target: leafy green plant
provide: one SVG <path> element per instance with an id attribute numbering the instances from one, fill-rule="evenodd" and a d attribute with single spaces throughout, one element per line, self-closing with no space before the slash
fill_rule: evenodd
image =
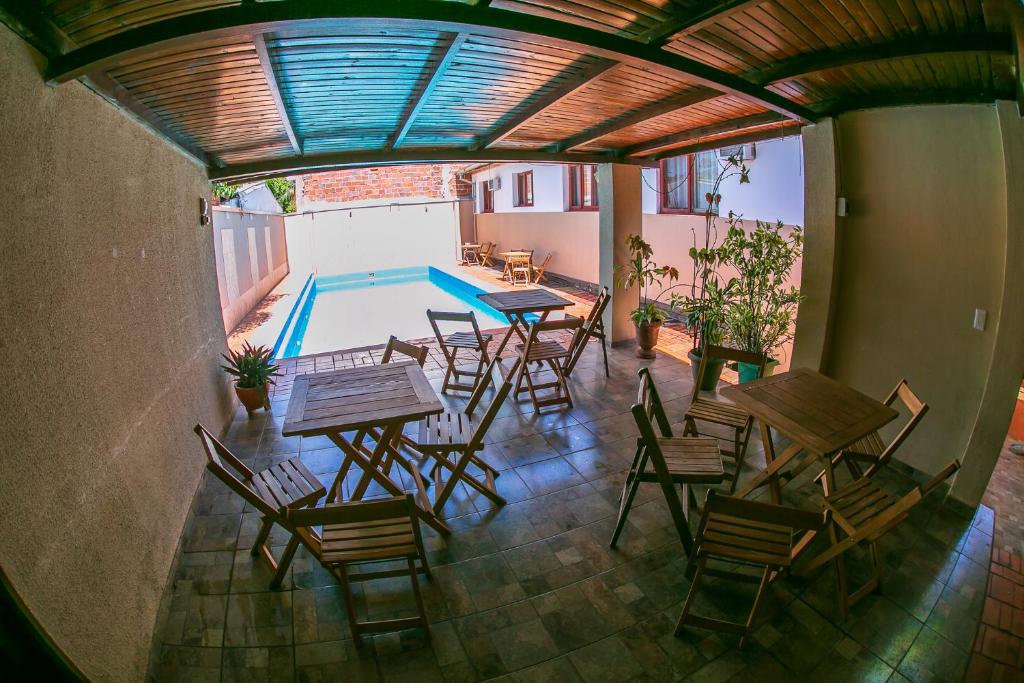
<path id="1" fill-rule="evenodd" d="M 626 246 L 630 253 L 630 259 L 628 263 L 616 267 L 617 285 L 626 290 L 638 284 L 638 306 L 629 315 L 637 326 L 648 324 L 662 322 L 666 319 L 666 312 L 655 304 L 660 297 L 671 288 L 663 289 L 658 296 L 652 299 L 648 297 L 649 287 L 654 284 L 661 286 L 663 279 L 667 277 L 670 282 L 678 279 L 678 270 L 670 266 L 658 266 L 653 260 L 653 251 L 650 245 L 638 235 L 632 234 L 626 237 Z"/>
<path id="2" fill-rule="evenodd" d="M 226 372 L 236 378 L 236 387 L 241 388 L 261 388 L 274 383 L 274 377 L 278 375 L 279 366 L 274 364 L 272 360 L 272 349 L 265 346 L 255 347 L 246 342 L 240 352 L 230 352 L 222 355 L 229 365 L 221 365 Z"/>
<path id="3" fill-rule="evenodd" d="M 225 183 L 218 181 L 214 181 L 212 184 L 212 189 L 214 197 L 221 201 L 225 201 L 231 199 L 238 193 L 240 186 Z"/>
<path id="4" fill-rule="evenodd" d="M 266 185 L 280 205 L 282 210 L 287 213 L 291 213 L 296 210 L 295 195 L 295 185 L 294 181 L 283 178 L 273 178 L 265 181 Z"/>
<path id="5" fill-rule="evenodd" d="M 725 288 L 727 301 L 722 322 L 726 337 L 731 345 L 746 351 L 770 355 L 792 337 L 794 320 L 801 297 L 799 289 L 788 284 L 787 280 L 794 265 L 802 256 L 803 232 L 798 226 L 787 235 L 781 220 L 773 224 L 757 220 L 755 229 L 748 235 L 740 225 L 740 218 L 730 213 L 728 233 L 718 251 L 723 263 L 737 271 L 737 275 L 728 281 Z"/>
<path id="6" fill-rule="evenodd" d="M 724 180 L 738 176 L 740 184 L 750 183 L 749 172 L 741 157 L 731 156 L 723 162 L 709 192 L 705 194 L 706 205 L 703 237 L 699 240 L 695 228 L 693 232 L 694 244 L 689 251 L 692 267 L 692 279 L 688 296 L 672 293 L 671 306 L 686 311 L 688 326 L 693 334 L 696 353 L 700 354 L 706 345 L 719 345 L 722 341 L 722 325 L 725 314 L 727 293 L 719 271 L 722 259 L 718 243 L 717 210 L 722 198 L 719 190 Z"/>

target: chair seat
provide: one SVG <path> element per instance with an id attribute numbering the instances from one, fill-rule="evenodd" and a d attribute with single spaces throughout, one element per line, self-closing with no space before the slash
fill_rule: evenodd
<path id="1" fill-rule="evenodd" d="M 718 439 L 703 437 L 670 437 L 656 439 L 662 452 L 670 475 L 676 483 L 721 483 L 725 474 Z M 645 479 L 656 477 L 656 472 L 652 461 L 648 460 L 644 471 Z"/>
<path id="2" fill-rule="evenodd" d="M 323 525 L 321 558 L 324 563 L 331 564 L 376 561 L 417 557 L 418 554 L 412 520 L 406 516 L 353 523 Z"/>
<path id="3" fill-rule="evenodd" d="M 697 397 L 687 409 L 686 418 L 696 419 L 739 428 L 745 428 L 750 417 L 748 413 L 735 405 L 710 399 Z"/>
<path id="4" fill-rule="evenodd" d="M 716 558 L 758 565 L 789 566 L 791 561 L 792 531 L 790 527 L 752 520 L 725 514 L 712 512 L 708 515 L 707 522 L 700 545 L 699 552 Z"/>
<path id="5" fill-rule="evenodd" d="M 447 411 L 439 415 L 431 415 L 420 421 L 418 425 L 418 435 L 415 439 L 415 447 L 421 450 L 440 450 L 447 451 L 467 446 L 476 426 L 471 415 L 461 412 L 453 412 Z"/>
<path id="6" fill-rule="evenodd" d="M 857 528 L 863 526 L 883 513 L 898 501 L 870 478 L 862 477 L 825 498 L 826 505 L 833 510 L 835 522 L 849 534 L 855 533 Z"/>
<path id="7" fill-rule="evenodd" d="M 444 339 L 445 346 L 470 349 L 476 350 L 480 350 L 480 345 L 475 334 L 468 332 L 457 332 Z M 487 334 L 482 335 L 484 346 L 491 340 L 492 335 Z"/>
<path id="8" fill-rule="evenodd" d="M 559 343 L 554 341 L 538 341 L 535 341 L 526 360 L 528 362 L 551 360 L 564 358 L 569 355 L 569 351 Z M 516 348 L 521 356 L 524 349 L 524 344 L 518 344 Z"/>
<path id="9" fill-rule="evenodd" d="M 878 457 L 882 454 L 885 449 L 885 445 L 877 431 L 872 433 L 856 442 L 845 450 L 866 455 Z"/>
<path id="10" fill-rule="evenodd" d="M 317 500 L 326 493 L 325 487 L 297 456 L 254 474 L 249 483 L 260 496 L 268 503 L 275 504 L 279 509 L 291 506 L 304 506 Z"/>

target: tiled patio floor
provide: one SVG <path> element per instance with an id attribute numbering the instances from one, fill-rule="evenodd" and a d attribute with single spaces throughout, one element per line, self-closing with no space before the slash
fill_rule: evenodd
<path id="1" fill-rule="evenodd" d="M 358 650 L 351 639 L 337 582 L 301 549 L 282 590 L 268 591 L 269 570 L 248 552 L 258 528 L 259 516 L 207 472 L 186 527 L 166 618 L 157 635 L 154 675 L 156 681 L 474 680 L 505 677 L 515 681 L 736 680 L 959 680 L 965 669 L 985 597 L 993 516 L 984 506 L 971 518 L 933 495 L 881 543 L 888 571 L 882 593 L 863 600 L 846 621 L 837 616 L 832 574 L 825 570 L 806 580 L 785 577 L 771 588 L 764 624 L 741 651 L 734 637 L 694 630 L 673 638 L 672 629 L 688 586 L 683 552 L 657 486 L 642 487 L 617 550 L 608 549 L 620 488 L 633 452 L 635 429 L 627 409 L 635 398 L 637 368 L 650 365 L 672 419 L 680 419 L 691 388 L 690 367 L 663 353 L 656 361 L 638 361 L 629 349 L 610 352 L 612 378 L 606 379 L 592 344 L 571 381 L 577 405 L 571 411 L 537 416 L 527 402 L 506 403 L 490 432 L 484 457 L 501 471 L 497 487 L 510 502 L 500 509 L 462 489 L 446 511 L 453 533 L 446 541 L 424 526 L 434 578 L 421 581 L 432 625 L 431 642 L 418 629 L 376 636 Z M 328 484 L 340 465 L 340 453 L 324 438 L 282 438 L 280 430 L 293 374 L 372 361 L 376 352 L 319 356 L 285 364 L 288 375 L 275 392 L 272 413 L 237 414 L 226 441 L 254 469 L 297 454 Z M 358 586 L 361 615 L 379 618 L 414 610 L 407 582 L 398 578 Z M 706 614 L 737 617 L 746 609 L 753 587 L 711 582 L 695 605 Z M 808 474 L 784 489 L 788 503 L 813 510 L 821 496 Z M 883 474 L 886 487 L 907 491 L 913 482 L 890 468 Z M 753 445 L 744 478 L 764 464 L 760 449 Z M 432 360 L 427 373 L 438 386 L 441 367 Z M 866 568 L 864 556 L 854 556 L 853 575 Z M 287 536 L 274 534 L 278 553 Z M 201 447 L 183 434 L 183 446 Z"/>

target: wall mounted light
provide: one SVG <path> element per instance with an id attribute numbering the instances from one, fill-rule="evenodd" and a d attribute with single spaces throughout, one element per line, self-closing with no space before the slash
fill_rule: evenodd
<path id="1" fill-rule="evenodd" d="M 202 227 L 210 224 L 212 220 L 210 213 L 210 207 L 208 199 L 204 197 L 200 197 L 199 202 L 200 218 L 199 222 Z"/>

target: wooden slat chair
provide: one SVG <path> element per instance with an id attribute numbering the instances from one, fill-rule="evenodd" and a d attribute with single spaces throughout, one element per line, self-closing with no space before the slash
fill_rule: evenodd
<path id="1" fill-rule="evenodd" d="M 660 485 L 684 548 L 688 555 L 692 550 L 692 538 L 689 530 L 688 513 L 692 484 L 716 484 L 723 480 L 724 472 L 718 439 L 707 437 L 673 437 L 668 420 L 649 369 L 643 368 L 638 371 L 640 379 L 637 402 L 631 409 L 640 433 L 637 443 L 637 450 L 619 498 L 620 506 L 616 524 L 609 546 L 614 548 L 623 529 L 634 498 L 640 483 L 656 483 Z M 677 483 L 682 493 L 682 502 L 677 495 L 674 487 Z M 654 431 L 654 422 L 658 425 L 660 437 Z"/>
<path id="2" fill-rule="evenodd" d="M 848 615 L 850 608 L 865 596 L 881 589 L 884 566 L 878 545 L 879 538 L 907 518 L 912 509 L 960 468 L 960 462 L 955 460 L 930 480 L 897 499 L 887 492 L 872 478 L 864 476 L 826 496 L 824 502 L 825 509 L 831 513 L 832 523 L 829 527 L 831 546 L 797 571 L 797 575 L 807 575 L 826 563 L 833 562 L 836 571 L 838 607 L 844 618 Z M 848 585 L 848 578 L 843 555 L 862 543 L 868 544 L 872 569 L 871 579 L 851 594 Z"/>
<path id="3" fill-rule="evenodd" d="M 512 259 L 511 270 L 511 282 L 513 286 L 518 284 L 529 285 L 532 278 L 532 256 Z"/>
<path id="4" fill-rule="evenodd" d="M 577 342 L 577 338 L 582 334 L 582 319 L 573 317 L 567 317 L 562 320 L 529 323 L 526 343 L 517 345 L 516 349 L 519 355 L 516 365 L 515 397 L 524 391 L 529 392 L 535 411 L 539 412 L 541 408 L 556 405 L 564 405 L 571 410 L 573 403 L 563 368 L 570 355 L 570 350 Z M 558 341 L 541 339 L 540 334 L 558 331 L 572 331 L 573 337 L 567 349 Z M 535 382 L 533 373 L 542 370 L 546 366 L 554 375 L 554 380 L 545 382 Z M 537 391 L 553 390 L 550 394 L 539 397 Z M 531 373 L 530 364 L 538 364 Z"/>
<path id="5" fill-rule="evenodd" d="M 603 323 L 603 315 L 610 300 L 609 288 L 605 285 L 602 289 L 585 319 L 583 325 L 583 332 L 578 338 L 576 346 L 571 350 L 571 354 L 563 369 L 564 374 L 569 378 L 591 338 L 600 341 L 604 362 L 606 377 L 610 377 L 605 329 Z"/>
<path id="6" fill-rule="evenodd" d="M 699 436 L 697 421 L 709 422 L 730 428 L 733 432 L 733 450 L 722 449 L 723 455 L 729 458 L 732 466 L 727 471 L 726 478 L 730 480 L 729 493 L 735 492 L 745 458 L 753 426 L 753 417 L 741 408 L 730 403 L 702 396 L 700 390 L 710 357 L 728 361 L 745 362 L 758 366 L 757 378 L 762 378 L 767 359 L 764 354 L 757 354 L 724 347 L 708 345 L 703 352 L 690 402 L 684 417 L 685 424 L 684 435 Z"/>
<path id="7" fill-rule="evenodd" d="M 490 362 L 487 346 L 493 335 L 481 333 L 474 313 L 448 312 L 438 312 L 427 309 L 427 315 L 447 364 L 441 391 L 446 394 L 449 389 L 472 392 L 483 377 L 485 367 Z M 476 370 L 459 369 L 457 365 L 457 354 L 460 349 L 480 354 Z M 446 337 L 442 335 L 437 323 L 441 321 L 467 323 L 473 328 L 471 332 L 456 332 Z M 466 384 L 461 381 L 461 377 L 473 377 L 473 384 Z"/>
<path id="8" fill-rule="evenodd" d="M 554 254 L 549 252 L 548 254 L 540 266 L 533 269 L 533 280 L 534 284 L 540 284 L 543 279 L 545 279 L 545 274 Z"/>
<path id="9" fill-rule="evenodd" d="M 281 585 L 299 542 L 293 534 L 279 561 L 274 558 L 268 543 L 269 535 L 275 523 L 291 530 L 283 514 L 285 509 L 291 507 L 298 508 L 312 506 L 326 493 L 325 487 L 297 456 L 258 472 L 253 472 L 233 454 L 202 425 L 198 423 L 194 428 L 202 443 L 208 459 L 207 468 L 219 479 L 256 509 L 262 516 L 262 523 L 251 552 L 253 556 L 261 553 L 275 573 L 270 585 L 274 589 Z"/>
<path id="10" fill-rule="evenodd" d="M 479 265 L 485 267 L 489 266 L 495 252 L 496 244 L 492 242 L 485 242 L 481 247 L 478 253 L 478 259 Z"/>
<path id="11" fill-rule="evenodd" d="M 382 365 L 391 362 L 396 353 L 407 357 L 417 362 L 423 368 L 429 353 L 428 347 L 424 346 L 419 346 L 400 340 L 392 334 L 386 345 L 381 361 Z"/>
<path id="12" fill-rule="evenodd" d="M 793 563 L 800 549 L 797 536 L 807 532 L 816 532 L 828 524 L 829 512 L 809 512 L 782 506 L 729 497 L 710 490 L 706 501 L 695 544 L 696 552 L 690 556 L 687 571 L 693 578 L 675 629 L 675 635 L 679 637 L 686 625 L 740 635 L 740 647 L 757 626 L 756 621 L 762 600 L 771 582 Z M 759 584 L 748 616 L 743 623 L 691 614 L 693 602 L 705 575 Z M 752 573 L 751 569 L 757 570 L 760 575 Z"/>
<path id="13" fill-rule="evenodd" d="M 384 499 L 333 504 L 317 508 L 287 510 L 287 518 L 306 548 L 340 581 L 348 618 L 356 645 L 362 645 L 362 634 L 422 627 L 429 640 L 430 631 L 417 577 L 418 573 L 431 575 L 411 494 Z M 407 575 L 411 581 L 418 613 L 416 617 L 364 622 L 358 622 L 351 584 L 354 582 Z M 405 561 L 404 568 L 349 573 L 350 565 Z"/>
<path id="14" fill-rule="evenodd" d="M 465 411 L 446 410 L 443 414 L 428 417 L 418 423 L 418 436 L 411 439 L 413 448 L 435 460 L 431 473 L 435 484 L 434 511 L 441 515 L 445 504 L 454 492 L 457 483 L 461 480 L 499 505 L 506 505 L 506 500 L 497 492 L 495 480 L 499 472 L 477 454 L 484 448 L 484 437 L 512 387 L 511 374 L 498 385 L 496 395 L 481 416 L 477 410 L 483 395 L 492 382 L 498 359 L 494 358 L 488 366 L 485 379 L 479 383 L 467 403 Z M 466 471 L 470 463 L 483 471 L 483 481 Z"/>
<path id="15" fill-rule="evenodd" d="M 872 476 L 891 459 L 893 455 L 917 426 L 928 410 L 928 405 L 919 400 L 907 383 L 905 379 L 901 379 L 885 400 L 884 404 L 891 407 L 898 397 L 911 415 L 908 420 L 888 445 L 884 443 L 877 431 L 868 435 L 833 457 L 832 463 L 833 469 L 841 463 L 845 464 L 852 477 L 856 479 L 862 476 Z M 817 478 L 822 479 L 825 472 L 820 472 Z M 863 470 L 863 464 L 868 464 L 867 470 Z"/>

